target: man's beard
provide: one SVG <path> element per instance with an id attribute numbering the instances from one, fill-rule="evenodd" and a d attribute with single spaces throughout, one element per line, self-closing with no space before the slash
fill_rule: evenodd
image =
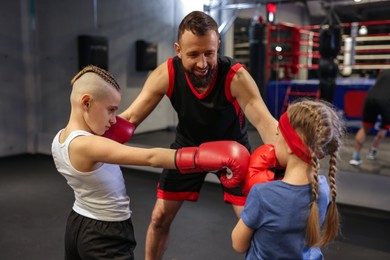
<path id="1" fill-rule="evenodd" d="M 206 75 L 202 76 L 199 76 L 195 74 L 191 71 L 185 70 L 191 83 L 194 87 L 201 88 L 206 88 L 211 82 L 214 76 L 216 69 L 215 65 L 213 68 L 209 69 L 209 70 Z"/>

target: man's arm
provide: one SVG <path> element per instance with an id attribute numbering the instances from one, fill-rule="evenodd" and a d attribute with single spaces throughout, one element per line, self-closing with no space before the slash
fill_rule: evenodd
<path id="1" fill-rule="evenodd" d="M 274 144 L 276 139 L 276 134 L 277 120 L 272 116 L 262 98 L 259 91 L 258 87 L 253 79 L 248 72 L 248 71 L 241 67 L 237 72 L 232 81 L 231 86 L 231 90 L 232 96 L 236 98 L 246 117 L 249 121 L 257 130 L 264 144 Z"/>
<path id="2" fill-rule="evenodd" d="M 119 115 L 132 123 L 137 126 L 151 113 L 161 100 L 167 92 L 169 80 L 168 73 L 167 63 L 165 61 L 151 73 L 147 79 L 141 91 L 134 101 L 130 104 L 128 108 Z"/>

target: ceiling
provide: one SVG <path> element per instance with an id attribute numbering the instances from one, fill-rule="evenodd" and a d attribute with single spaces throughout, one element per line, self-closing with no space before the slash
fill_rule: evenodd
<path id="1" fill-rule="evenodd" d="M 383 20 L 390 19 L 390 0 L 361 0 L 360 2 L 356 2 L 353 0 L 235 0 L 231 1 L 223 0 L 209 0 L 210 4 L 209 7 L 214 8 L 225 8 L 229 5 L 231 8 L 238 9 L 244 9 L 261 5 L 264 5 L 268 3 L 274 3 L 277 5 L 290 4 L 292 3 L 304 5 L 310 16 L 310 24 L 319 24 L 331 13 L 337 15 L 341 22 L 355 22 L 379 20 Z"/>
<path id="2" fill-rule="evenodd" d="M 390 19 L 390 1 L 380 0 L 363 0 L 357 3 L 352 0 L 336 0 L 330 1 L 322 0 L 303 0 L 303 2 L 308 9 L 310 15 L 311 13 L 312 24 L 316 24 L 319 23 L 319 20 L 324 18 L 332 9 L 342 22 L 357 22 L 364 21 L 383 20 Z M 319 10 L 322 11 L 323 18 L 321 15 L 317 15 L 319 12 Z"/>

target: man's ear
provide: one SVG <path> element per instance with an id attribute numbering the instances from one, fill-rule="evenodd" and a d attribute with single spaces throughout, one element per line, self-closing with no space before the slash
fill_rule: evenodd
<path id="1" fill-rule="evenodd" d="M 175 42 L 174 45 L 175 50 L 177 55 L 180 59 L 182 58 L 181 55 L 182 57 L 181 53 L 181 49 L 179 43 Z"/>

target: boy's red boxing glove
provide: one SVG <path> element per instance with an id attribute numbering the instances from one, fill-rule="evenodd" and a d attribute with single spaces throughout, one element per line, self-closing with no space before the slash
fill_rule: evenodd
<path id="1" fill-rule="evenodd" d="M 239 185 L 243 180 L 247 171 L 249 163 L 250 155 L 249 151 L 242 145 L 234 141 L 215 141 L 213 142 L 207 142 L 202 144 L 198 147 L 184 147 L 177 150 L 175 161 L 176 167 L 182 174 L 201 172 L 211 172 L 226 169 L 226 171 L 220 175 L 220 182 L 227 188 L 233 188 Z"/>
<path id="2" fill-rule="evenodd" d="M 135 125 L 128 121 L 118 116 L 116 116 L 116 123 L 111 126 L 102 136 L 113 140 L 118 142 L 122 144 L 127 142 L 133 136 L 135 129 Z"/>
<path id="3" fill-rule="evenodd" d="M 262 183 L 271 181 L 275 179 L 275 173 L 271 170 L 276 168 L 276 158 L 274 146 L 270 144 L 266 144 L 257 148 L 251 155 L 248 170 L 243 183 L 242 190 L 243 194 L 247 195 L 252 187 L 254 185 L 258 183 Z"/>

